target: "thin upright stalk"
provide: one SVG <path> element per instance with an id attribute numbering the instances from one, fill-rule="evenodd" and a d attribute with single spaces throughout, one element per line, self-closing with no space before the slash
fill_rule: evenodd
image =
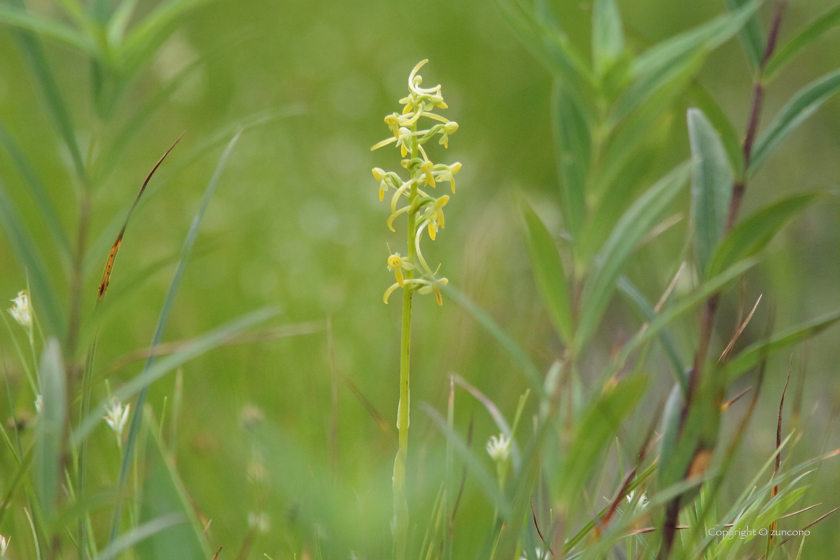
<path id="1" fill-rule="evenodd" d="M 396 559 L 402 560 L 406 557 L 408 534 L 409 514 L 405 488 L 406 468 L 408 448 L 409 411 L 410 403 L 410 357 L 412 290 L 407 283 L 403 290 L 400 359 L 400 394 L 398 412 L 399 447 L 394 466 L 393 491 L 396 527 L 395 534 Z M 416 250 L 414 241 L 416 225 L 416 213 L 409 210 L 407 229 L 407 256 L 409 262 L 414 263 L 416 259 Z M 409 207 L 413 207 L 417 197 L 417 181 L 410 186 Z M 418 143 L 416 137 L 412 136 L 410 157 L 413 161 L 418 156 Z M 408 270 L 404 272 L 407 279 L 413 279 L 414 270 Z M 412 127 L 412 133 L 416 132 L 417 127 L 416 122 Z M 412 177 L 416 174 L 418 170 L 413 170 Z"/>

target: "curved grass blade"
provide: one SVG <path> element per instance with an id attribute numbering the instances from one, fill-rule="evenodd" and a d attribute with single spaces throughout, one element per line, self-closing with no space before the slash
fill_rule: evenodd
<path id="1" fill-rule="evenodd" d="M 171 527 L 186 523 L 187 519 L 180 513 L 168 514 L 147 522 L 128 531 L 112 542 L 104 549 L 100 553 L 94 560 L 112 560 L 118 557 L 120 553 L 131 548 L 138 543 L 162 531 Z"/>
<path id="2" fill-rule="evenodd" d="M 115 241 L 110 250 L 101 281 L 98 290 L 98 301 L 102 301 L 105 295 L 109 285 L 113 267 L 117 253 L 121 245 L 123 237 L 132 214 L 152 177 L 169 154 L 183 137 L 183 133 L 163 155 L 154 166 L 143 183 L 126 216 L 125 220 Z"/>
<path id="3" fill-rule="evenodd" d="M 569 293 L 566 276 L 563 265 L 552 237 L 540 219 L 526 202 L 522 200 L 521 209 L 526 227 L 527 243 L 534 270 L 534 275 L 552 321 L 565 344 L 569 344 L 573 338 L 573 331 L 569 299 Z"/>
<path id="4" fill-rule="evenodd" d="M 25 30 L 16 30 L 17 40 L 23 51 L 28 64 L 43 95 L 61 136 L 69 151 L 78 178 L 84 179 L 86 175 L 83 159 L 76 138 L 73 124 L 54 76 L 51 70 L 42 45 L 38 38 L 30 32 Z M 9 4 L 20 10 L 26 11 L 24 0 L 10 0 Z"/>
<path id="5" fill-rule="evenodd" d="M 818 192 L 794 195 L 781 200 L 758 211 L 737 225 L 719 244 L 712 255 L 706 273 L 706 277 L 713 277 L 742 259 L 751 257 L 759 253 L 786 224 L 798 214 L 818 200 L 825 197 L 825 193 Z"/>
<path id="6" fill-rule="evenodd" d="M 764 72 L 765 81 L 771 80 L 804 49 L 819 39 L 828 31 L 840 24 L 840 4 L 823 13 L 798 32 L 794 37 L 778 48 L 767 63 Z"/>
<path id="7" fill-rule="evenodd" d="M 836 311 L 820 317 L 777 334 L 767 339 L 754 343 L 737 355 L 728 365 L 727 372 L 730 382 L 735 380 L 748 371 L 757 366 L 766 355 L 789 346 L 816 335 L 840 321 L 840 311 Z"/>
<path id="8" fill-rule="evenodd" d="M 37 428 L 37 434 L 34 471 L 35 487 L 42 517 L 51 523 L 55 515 L 58 490 L 61 480 L 61 470 L 60 466 L 64 426 L 66 417 L 66 393 L 65 376 L 60 345 L 57 339 L 51 338 L 48 342 L 41 357 L 40 376 L 43 405 Z"/>
<path id="9" fill-rule="evenodd" d="M 33 294 L 33 302 L 39 316 L 43 317 L 49 332 L 63 340 L 65 339 L 66 323 L 55 289 L 51 281 L 42 257 L 39 251 L 33 242 L 12 201 L 0 182 L 0 223 L 5 231 L 8 240 L 18 260 L 26 272 Z"/>
<path id="10" fill-rule="evenodd" d="M 30 193 L 44 219 L 47 228 L 52 235 L 61 252 L 65 264 L 69 266 L 69 261 L 72 250 L 70 243 L 63 229 L 57 212 L 49 197 L 43 184 L 34 169 L 17 143 L 0 121 L 0 141 L 5 147 L 6 151 L 15 164 L 21 176 L 28 187 Z"/>
<path id="11" fill-rule="evenodd" d="M 157 346 L 161 341 L 190 253 L 196 239 L 201 221 L 218 184 L 229 157 L 241 134 L 241 129 L 231 139 L 223 153 L 211 178 L 182 247 L 181 259 L 166 296 L 160 315 L 151 346 Z M 133 459 L 135 443 L 142 421 L 143 409 L 149 385 L 143 385 L 139 392 L 133 413 L 120 472 L 119 481 L 120 489 L 125 485 Z M 109 544 L 113 544 L 117 539 L 121 517 L 122 504 L 119 499 L 114 509 Z M 147 361 L 144 370 L 145 374 L 152 368 L 155 358 L 151 356 Z"/>
<path id="12" fill-rule="evenodd" d="M 596 258 L 601 264 L 599 269 L 593 272 L 586 285 L 582 296 L 581 319 L 575 337 L 574 347 L 580 351 L 593 334 L 608 304 L 615 287 L 615 283 L 624 264 L 644 236 L 675 197 L 687 180 L 692 168 L 691 162 L 687 162 L 679 166 L 655 184 L 633 203 L 618 222 Z"/>
<path id="13" fill-rule="evenodd" d="M 723 233 L 731 198 L 734 173 L 729 163 L 726 151 L 719 135 L 703 112 L 698 109 L 689 109 L 687 116 L 689 137 L 692 155 L 697 164 L 692 172 L 691 202 L 697 263 L 697 270 L 704 271 Z"/>
<path id="14" fill-rule="evenodd" d="M 443 288 L 443 292 L 478 322 L 510 355 L 519 365 L 537 395 L 544 396 L 545 392 L 544 386 L 540 372 L 520 346 L 504 332 L 492 318 L 482 309 L 450 284 Z"/>
<path id="15" fill-rule="evenodd" d="M 798 92 L 794 96 L 781 110 L 762 135 L 757 140 L 753 151 L 749 170 L 750 174 L 756 172 L 765 161 L 791 132 L 810 116 L 827 100 L 840 91 L 840 70 L 835 70 L 806 86 Z"/>

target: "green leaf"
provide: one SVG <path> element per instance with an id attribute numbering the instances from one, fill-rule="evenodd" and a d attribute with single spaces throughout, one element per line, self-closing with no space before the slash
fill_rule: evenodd
<path id="1" fill-rule="evenodd" d="M 840 70 L 835 70 L 801 89 L 782 109 L 765 131 L 758 139 L 753 150 L 749 172 L 754 173 L 775 150 L 787 136 L 791 132 L 818 109 L 824 102 L 840 91 Z"/>
<path id="2" fill-rule="evenodd" d="M 615 287 L 615 282 L 623 266 L 643 237 L 655 223 L 685 183 L 691 171 L 691 163 L 687 162 L 679 166 L 655 184 L 633 203 L 618 222 L 596 258 L 600 268 L 596 269 L 586 283 L 582 296 L 581 319 L 576 333 L 575 348 L 581 349 L 593 334 L 608 304 Z"/>
<path id="3" fill-rule="evenodd" d="M 747 22 L 739 32 L 739 38 L 748 61 L 754 72 L 758 70 L 764 56 L 766 40 L 765 42 L 761 21 L 757 13 L 753 13 Z M 726 0 L 726 4 L 728 9 L 733 12 L 743 7 L 747 0 Z"/>
<path id="4" fill-rule="evenodd" d="M 732 382 L 746 372 L 757 366 L 763 358 L 771 353 L 792 345 L 816 335 L 840 321 L 840 311 L 836 311 L 774 335 L 767 339 L 752 344 L 735 357 L 728 365 L 727 374 Z"/>
<path id="5" fill-rule="evenodd" d="M 797 55 L 804 49 L 819 39 L 828 31 L 840 24 L 840 4 L 823 13 L 803 28 L 791 39 L 777 49 L 766 65 L 764 73 L 765 80 L 771 80 Z"/>
<path id="6" fill-rule="evenodd" d="M 46 267 L 39 251 L 32 240 L 15 207 L 13 202 L 0 182 L 0 223 L 5 231 L 8 240 L 20 264 L 25 270 L 32 292 L 32 303 L 37 315 L 45 320 L 48 332 L 63 340 L 66 332 L 66 321 L 54 287 L 51 281 Z"/>
<path id="7" fill-rule="evenodd" d="M 760 0 L 753 0 L 736 11 L 720 16 L 707 23 L 661 42 L 636 58 L 631 74 L 637 79 L 619 101 L 610 118 L 610 123 L 616 123 L 660 88 L 685 69 L 696 63 L 698 57 L 702 59 L 707 53 L 721 45 L 738 32 L 760 6 Z"/>
<path id="8" fill-rule="evenodd" d="M 741 138 L 719 104 L 700 83 L 694 82 L 689 86 L 689 93 L 694 104 L 701 109 L 719 134 L 728 156 L 730 164 L 736 176 L 741 176 L 743 169 L 743 152 L 741 142 Z"/>
<path id="9" fill-rule="evenodd" d="M 61 461 L 63 434 L 66 415 L 66 393 L 65 376 L 60 345 L 57 339 L 50 338 L 41 356 L 40 371 L 40 386 L 43 403 L 37 426 L 37 433 L 35 459 L 35 488 L 42 516 L 48 523 L 53 521 L 56 509 L 59 486 L 62 478 Z"/>
<path id="10" fill-rule="evenodd" d="M 731 198 L 734 174 L 728 160 L 725 148 L 717 132 L 700 109 L 689 109 L 687 116 L 689 137 L 692 155 L 696 163 L 692 174 L 691 203 L 698 271 L 704 272 L 714 250 L 723 234 Z"/>
<path id="11" fill-rule="evenodd" d="M 17 40 L 22 49 L 30 69 L 47 103 L 49 110 L 64 141 L 70 153 L 76 173 L 79 178 L 84 178 L 86 173 L 82 156 L 76 139 L 74 127 L 60 91 L 50 67 L 42 45 L 37 37 L 30 32 L 25 30 L 16 31 Z M 11 4 L 21 11 L 25 11 L 25 5 L 23 0 L 11 0 Z"/>
<path id="12" fill-rule="evenodd" d="M 68 26 L 46 18 L 29 13 L 25 10 L 0 3 L 0 23 L 20 29 L 37 33 L 42 36 L 68 45 L 93 57 L 97 57 L 98 53 L 94 43 L 85 35 Z"/>
<path id="13" fill-rule="evenodd" d="M 543 223 L 527 203 L 523 201 L 521 207 L 527 231 L 527 243 L 536 281 L 553 323 L 564 342 L 568 344 L 573 339 L 573 331 L 569 300 L 569 292 L 565 272 L 554 241 Z"/>
<path id="14" fill-rule="evenodd" d="M 632 412 L 644 395 L 648 380 L 645 376 L 635 375 L 621 379 L 615 386 L 608 390 L 587 408 L 574 431 L 575 437 L 569 449 L 558 481 L 561 485 L 561 493 L 567 500 L 572 499 L 585 485 L 592 472 L 596 470 L 598 462 L 606 448 L 610 445 L 624 418 Z"/>
<path id="15" fill-rule="evenodd" d="M 621 56 L 624 48 L 624 38 L 622 22 L 616 0 L 595 0 L 593 8 L 592 25 L 592 55 L 594 68 L 596 76 L 603 76 L 609 69 Z"/>
<path id="16" fill-rule="evenodd" d="M 659 43 L 638 57 L 634 66 L 634 74 L 638 76 L 653 72 L 663 67 L 671 65 L 675 59 L 682 57 L 685 53 L 699 49 L 706 50 L 713 50 L 725 42 L 741 29 L 759 8 L 762 0 L 752 0 L 734 12 L 722 15 L 702 25 Z"/>
<path id="17" fill-rule="evenodd" d="M 545 394 L 542 377 L 540 372 L 523 349 L 509 336 L 501 328 L 489 315 L 450 283 L 442 289 L 446 295 L 463 309 L 491 335 L 510 355 L 521 368 L 536 394 L 541 395 Z"/>
<path id="18" fill-rule="evenodd" d="M 531 3 L 520 0 L 495 0 L 498 8 L 523 45 L 546 69 L 564 82 L 569 87 L 574 87 L 581 83 L 591 83 L 591 77 L 587 64 L 571 44 L 565 33 L 554 25 L 549 24 L 544 8 L 533 14 Z"/>
<path id="19" fill-rule="evenodd" d="M 573 95 L 565 88 L 560 80 L 555 80 L 552 96 L 552 127 L 555 146 L 555 158 L 560 180 L 560 190 L 561 208 L 564 218 L 564 226 L 574 237 L 578 233 L 586 214 L 585 194 L 591 154 L 591 140 L 586 109 L 582 102 Z"/>
<path id="20" fill-rule="evenodd" d="M 710 260 L 706 273 L 706 277 L 712 277 L 736 263 L 744 259 L 755 255 L 763 249 L 782 228 L 787 222 L 814 202 L 826 196 L 825 193 L 818 192 L 793 195 L 761 209 L 738 224 L 734 228 L 720 243 L 715 250 Z"/>

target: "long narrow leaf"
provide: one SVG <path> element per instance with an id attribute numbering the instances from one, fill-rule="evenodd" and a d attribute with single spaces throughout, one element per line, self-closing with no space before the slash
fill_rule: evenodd
<path id="1" fill-rule="evenodd" d="M 564 268 L 553 239 L 540 219 L 524 201 L 521 206 L 527 232 L 527 243 L 536 280 L 552 321 L 563 340 L 567 344 L 572 341 L 573 333 L 569 300 L 570 296 Z"/>
<path id="2" fill-rule="evenodd" d="M 764 34 L 758 13 L 753 13 L 751 17 L 739 32 L 739 38 L 748 61 L 754 72 L 759 69 L 764 53 L 765 43 Z M 730 11 L 736 11 L 745 5 L 748 0 L 726 0 L 726 5 Z"/>
<path id="3" fill-rule="evenodd" d="M 751 369 L 757 366 L 764 357 L 771 353 L 789 346 L 816 335 L 840 321 L 840 311 L 836 311 L 827 315 L 820 317 L 777 334 L 768 339 L 754 343 L 744 350 L 728 364 L 727 374 L 731 382 Z"/>
<path id="4" fill-rule="evenodd" d="M 828 31 L 840 24 L 840 4 L 829 9 L 799 31 L 795 36 L 778 48 L 767 63 L 764 73 L 765 80 L 771 80 L 797 55 L 807 47 L 818 40 Z"/>
<path id="5" fill-rule="evenodd" d="M 779 146 L 785 138 L 820 107 L 827 100 L 840 91 L 840 70 L 835 70 L 801 89 L 783 108 L 756 142 L 753 152 L 749 172 L 754 173 Z"/>
<path id="6" fill-rule="evenodd" d="M 740 223 L 723 239 L 715 250 L 710 260 L 706 276 L 711 277 L 718 274 L 740 260 L 754 256 L 763 249 L 784 226 L 787 222 L 818 200 L 825 197 L 825 193 L 818 192 L 794 195 L 781 200 L 756 212 Z"/>
<path id="7" fill-rule="evenodd" d="M 586 215 L 586 205 L 585 198 L 588 172 L 591 155 L 591 139 L 586 109 L 578 98 L 569 92 L 560 80 L 555 80 L 552 96 L 552 126 L 555 148 L 555 159 L 560 181 L 561 210 L 564 218 L 564 226 L 573 236 L 577 235 Z"/>
<path id="8" fill-rule="evenodd" d="M 120 536 L 101 551 L 95 560 L 112 560 L 117 557 L 122 552 L 129 549 L 138 543 L 164 530 L 187 522 L 187 519 L 180 513 L 168 514 L 147 522 L 132 529 Z"/>
<path id="9" fill-rule="evenodd" d="M 594 68 L 596 76 L 603 76 L 622 54 L 624 47 L 624 38 L 622 22 L 616 0 L 595 0 L 593 7 L 592 26 L 592 49 Z"/>
<path id="10" fill-rule="evenodd" d="M 690 143 L 692 155 L 696 162 L 692 175 L 691 202 L 698 270 L 705 271 L 712 253 L 723 233 L 731 198 L 734 174 L 728 160 L 725 148 L 717 132 L 700 109 L 689 109 L 687 118 Z"/>
<path id="11" fill-rule="evenodd" d="M 587 282 L 582 298 L 580 323 L 575 336 L 575 347 L 580 350 L 593 334 L 608 304 L 615 287 L 615 283 L 623 266 L 643 237 L 655 223 L 688 179 L 692 166 L 687 162 L 679 166 L 655 184 L 637 200 L 624 214 L 617 224 L 596 258 L 600 265 Z"/>

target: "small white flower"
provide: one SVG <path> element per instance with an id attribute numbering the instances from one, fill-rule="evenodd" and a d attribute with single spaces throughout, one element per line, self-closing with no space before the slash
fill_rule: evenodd
<path id="1" fill-rule="evenodd" d="M 34 402 L 34 407 L 35 405 L 36 410 L 39 414 L 42 412 L 43 406 L 43 399 L 42 395 L 38 394 Z"/>
<path id="2" fill-rule="evenodd" d="M 25 328 L 30 333 L 30 340 L 32 337 L 32 329 L 33 325 L 32 314 L 32 310 L 28 293 L 24 290 L 18 293 L 17 297 L 11 300 L 14 305 L 8 309 L 9 314 L 13 317 L 15 321 Z"/>
<path id="3" fill-rule="evenodd" d="M 269 518 L 263 513 L 259 513 L 259 514 L 251 512 L 248 517 L 248 521 L 249 527 L 261 533 L 267 533 L 270 527 Z"/>
<path id="4" fill-rule="evenodd" d="M 11 537 L 7 538 L 1 535 L 0 536 L 0 559 L 5 559 L 5 556 L 8 545 L 11 539 Z"/>
<path id="5" fill-rule="evenodd" d="M 504 463 L 508 458 L 510 447 L 510 440 L 503 433 L 498 436 L 491 436 L 486 446 L 486 450 L 495 463 Z"/>
<path id="6" fill-rule="evenodd" d="M 121 444 L 123 431 L 128 420 L 129 416 L 130 405 L 123 406 L 118 400 L 113 399 L 110 404 L 106 409 L 107 414 L 103 417 L 109 426 L 110 426 L 117 436 L 118 444 Z"/>

